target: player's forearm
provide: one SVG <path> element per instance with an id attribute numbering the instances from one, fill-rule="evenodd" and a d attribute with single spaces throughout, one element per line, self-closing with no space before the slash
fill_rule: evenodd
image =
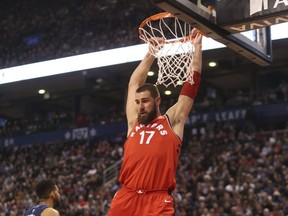
<path id="1" fill-rule="evenodd" d="M 201 73 L 202 69 L 202 45 L 200 44 L 195 44 L 194 47 L 194 53 L 192 62 L 191 67 L 191 71 L 197 71 L 197 72 Z"/>
<path id="2" fill-rule="evenodd" d="M 184 84 L 180 93 L 180 96 L 183 95 L 187 96 L 194 100 L 197 94 L 201 79 L 202 61 L 202 44 L 200 39 L 197 43 L 194 44 L 194 52 L 192 62 L 190 68 L 190 72 L 188 80 Z"/>
<path id="3" fill-rule="evenodd" d="M 150 69 L 152 64 L 153 64 L 155 57 L 149 53 L 147 53 L 141 62 L 134 71 L 132 75 L 131 76 L 130 80 L 129 85 L 136 84 L 140 85 L 145 83 L 146 81 L 147 76 L 148 72 Z"/>

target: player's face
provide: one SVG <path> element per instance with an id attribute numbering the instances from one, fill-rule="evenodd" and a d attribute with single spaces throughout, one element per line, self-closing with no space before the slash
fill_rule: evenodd
<path id="1" fill-rule="evenodd" d="M 137 108 L 138 116 L 138 120 L 140 124 L 147 124 L 157 117 L 157 105 L 158 107 L 156 100 L 152 98 L 149 91 L 143 91 L 145 92 L 136 93 L 136 98 L 135 100 Z"/>

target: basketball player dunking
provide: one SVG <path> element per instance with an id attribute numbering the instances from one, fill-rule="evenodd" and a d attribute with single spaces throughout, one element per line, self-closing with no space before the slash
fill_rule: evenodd
<path id="1" fill-rule="evenodd" d="M 200 83 L 202 64 L 202 35 L 195 29 L 191 32 L 196 36 L 193 43 L 194 49 L 194 55 L 189 70 L 194 82 L 193 84 L 186 82 L 183 86 L 177 101 L 164 115 L 161 115 L 159 106 L 161 101 L 160 95 L 156 85 L 145 83 L 148 72 L 153 62 L 155 57 L 148 52 L 131 76 L 128 88 L 128 93 L 126 107 L 126 111 L 128 127 L 126 143 L 124 145 L 124 156 L 119 179 L 122 187 L 114 196 L 108 216 L 145 216 L 174 215 L 174 202 L 171 193 L 175 188 L 176 184 L 175 176 L 183 135 L 185 122 L 192 107 Z"/>

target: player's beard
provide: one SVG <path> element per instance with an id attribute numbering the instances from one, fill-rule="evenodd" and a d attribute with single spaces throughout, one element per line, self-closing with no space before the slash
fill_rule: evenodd
<path id="1" fill-rule="evenodd" d="M 54 199 L 53 204 L 53 208 L 58 209 L 60 207 L 61 201 L 60 197 L 56 197 L 56 199 Z"/>
<path id="2" fill-rule="evenodd" d="M 139 114 L 138 112 L 138 122 L 141 124 L 147 125 L 148 124 L 157 117 L 157 111 L 156 104 L 154 104 L 152 111 L 148 112 L 143 115 L 141 115 L 141 111 Z"/>

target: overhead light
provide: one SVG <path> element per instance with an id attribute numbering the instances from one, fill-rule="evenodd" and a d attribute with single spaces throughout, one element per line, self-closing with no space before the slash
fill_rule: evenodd
<path id="1" fill-rule="evenodd" d="M 45 94 L 46 91 L 43 89 L 39 89 L 38 92 L 38 94 Z"/>
<path id="2" fill-rule="evenodd" d="M 147 75 L 150 76 L 154 76 L 155 73 L 153 71 L 149 71 Z"/>
<path id="3" fill-rule="evenodd" d="M 96 83 L 100 84 L 98 83 L 103 83 L 103 79 L 101 78 L 97 78 L 96 81 Z"/>
<path id="4" fill-rule="evenodd" d="M 217 66 L 217 63 L 215 62 L 209 62 L 209 64 L 207 64 L 211 67 L 213 67 Z"/>
<path id="5" fill-rule="evenodd" d="M 165 90 L 164 94 L 167 95 L 171 95 L 172 93 L 173 92 L 169 90 Z"/>
<path id="6" fill-rule="evenodd" d="M 50 94 L 48 92 L 44 94 L 43 97 L 45 99 L 50 99 Z"/>

